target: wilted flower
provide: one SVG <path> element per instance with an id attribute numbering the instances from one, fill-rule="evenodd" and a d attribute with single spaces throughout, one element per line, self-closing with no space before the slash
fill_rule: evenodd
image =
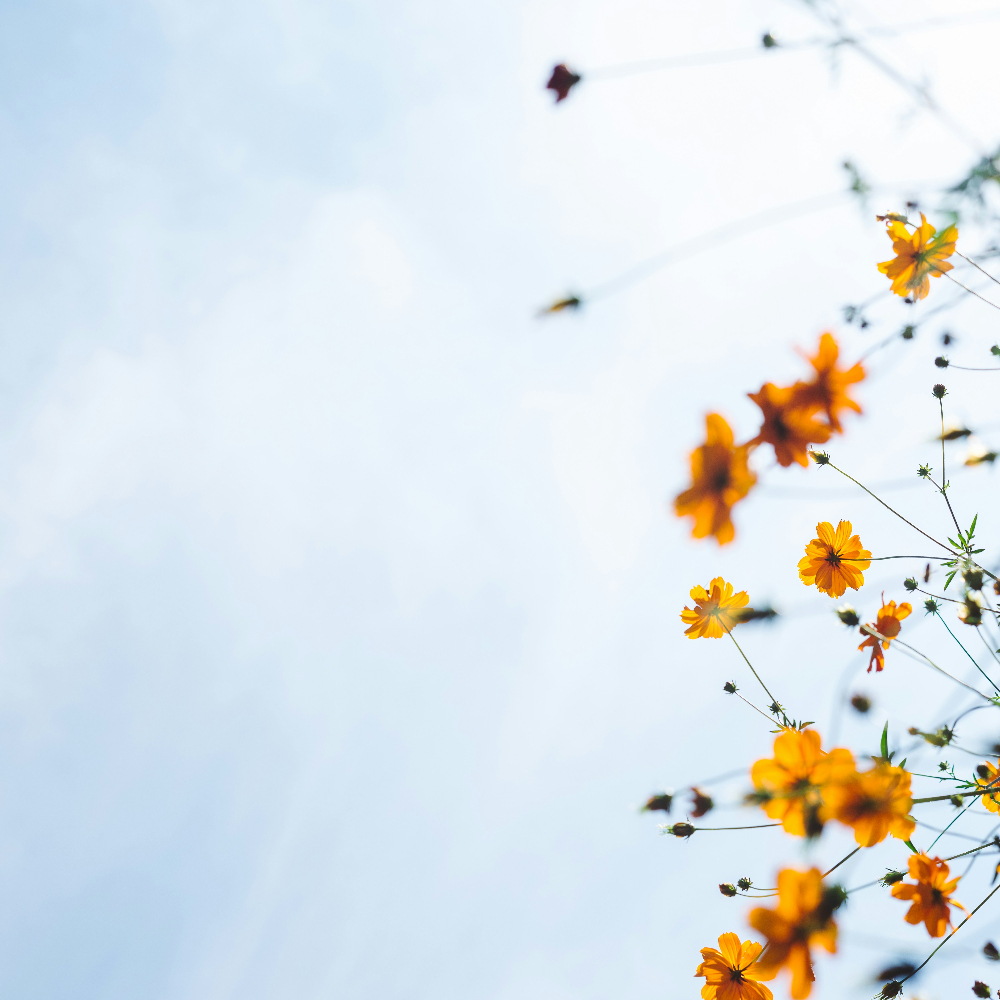
<path id="1" fill-rule="evenodd" d="M 696 787 L 691 788 L 693 799 L 693 806 L 691 814 L 694 818 L 700 818 L 709 812 L 714 806 L 713 800 Z"/>
<path id="2" fill-rule="evenodd" d="M 661 792 L 650 797 L 643 807 L 643 811 L 662 811 L 669 813 L 671 809 L 673 796 L 672 792 Z"/>
<path id="3" fill-rule="evenodd" d="M 583 78 L 578 74 L 571 72 L 565 64 L 559 64 L 554 67 L 550 78 L 546 85 L 546 89 L 552 90 L 556 95 L 556 104 L 568 97 L 570 90 Z"/>
<path id="4" fill-rule="evenodd" d="M 719 889 L 721 894 L 727 897 L 735 897 L 737 894 L 737 890 L 735 886 L 730 883 L 719 884 Z"/>
<path id="5" fill-rule="evenodd" d="M 798 563 L 799 578 L 806 586 L 815 584 L 819 591 L 833 597 L 841 597 L 848 587 L 857 590 L 864 584 L 863 571 L 870 567 L 871 552 L 862 547 L 859 536 L 851 534 L 853 529 L 850 521 L 841 520 L 835 530 L 830 522 L 819 522 L 816 527 L 817 536 L 806 545 L 804 557 Z"/>
<path id="6" fill-rule="evenodd" d="M 892 280 L 892 291 L 899 296 L 920 299 L 926 297 L 929 291 L 929 277 L 938 277 L 954 268 L 947 260 L 954 252 L 958 233 L 956 226 L 950 226 L 938 234 L 921 212 L 921 225 L 911 234 L 900 219 L 887 219 L 887 230 L 893 244 L 894 259 L 878 264 L 878 270 Z"/>
<path id="7" fill-rule="evenodd" d="M 978 980 L 973 983 L 972 991 L 975 996 L 985 999 L 991 997 L 991 988 L 986 984 Z"/>
<path id="8" fill-rule="evenodd" d="M 901 622 L 913 612 L 910 603 L 904 602 L 897 606 L 893 600 L 883 604 L 875 623 L 867 625 L 884 638 L 869 633 L 864 626 L 860 631 L 867 637 L 858 647 L 859 651 L 871 646 L 872 651 L 868 668 L 869 673 L 875 667 L 877 673 L 884 669 L 884 658 L 883 649 L 889 649 L 890 640 L 898 636 L 901 629 Z"/>
<path id="9" fill-rule="evenodd" d="M 692 485 L 675 499 L 675 511 L 678 516 L 692 516 L 694 520 L 692 534 L 696 539 L 712 535 L 720 545 L 733 541 L 735 533 L 730 514 L 733 505 L 746 496 L 756 481 L 756 477 L 747 466 L 748 446 L 735 447 L 732 430 L 720 414 L 709 414 L 706 420 L 706 442 L 692 452 L 690 458 Z"/>

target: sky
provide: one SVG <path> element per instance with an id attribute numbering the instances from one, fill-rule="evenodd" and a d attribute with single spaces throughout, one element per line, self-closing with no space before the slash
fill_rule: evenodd
<path id="1" fill-rule="evenodd" d="M 799 349 L 834 329 L 847 357 L 866 353 L 915 315 L 882 297 L 866 330 L 844 324 L 842 308 L 884 292 L 885 233 L 873 216 L 959 177 L 1000 139 L 992 80 L 1000 17 L 876 41 L 877 52 L 932 90 L 974 139 L 966 144 L 853 53 L 806 48 L 721 64 L 600 80 L 598 70 L 633 60 L 755 47 L 763 33 L 806 40 L 819 32 L 805 5 L 775 0 L 599 4 L 593 0 L 133 2 L 10 0 L 0 8 L 0 676 L 0 994 L 26 998 L 190 1000 L 433 997 L 437 1000 L 696 996 L 698 949 L 745 925 L 747 902 L 722 899 L 716 885 L 746 875 L 767 886 L 781 864 L 834 863 L 850 845 L 834 830 L 808 852 L 769 829 L 668 839 L 639 808 L 648 795 L 744 768 L 771 747 L 767 725 L 721 688 L 732 677 L 751 695 L 753 680 L 725 643 L 687 641 L 677 616 L 692 586 L 720 573 L 785 612 L 779 624 L 747 626 L 745 647 L 790 707 L 863 752 L 875 752 L 881 727 L 930 726 L 959 703 L 931 672 L 901 658 L 872 678 L 826 598 L 800 586 L 794 566 L 817 520 L 850 519 L 872 550 L 925 555 L 905 525 L 828 470 L 760 468 L 760 487 L 737 511 L 736 544 L 696 543 L 669 511 L 708 411 L 723 412 L 744 438 L 756 429 L 748 391 L 805 374 Z M 997 331 L 989 306 L 970 303 L 871 354 L 858 417 L 830 450 L 860 480 L 885 484 L 911 517 L 945 532 L 947 513 L 914 473 L 935 455 L 934 358 L 948 329 L 955 364 L 984 365 Z M 885 956 L 923 957 L 927 935 L 899 921 L 899 903 L 874 898 L 845 912 L 839 960 L 822 959 L 815 997 L 867 996 Z M 739 220 L 823 195 L 823 207 L 694 253 L 574 313 L 538 320 L 538 308 L 570 291 L 586 294 L 657 253 Z M 947 371 L 949 416 L 1000 442 L 992 375 Z M 949 453 L 957 515 L 995 545 L 993 470 L 961 468 L 961 444 Z M 917 989 L 931 998 L 990 970 L 974 954 L 1000 922 L 990 910 Z M 853 603 L 870 615 L 906 574 L 877 568 Z M 543 86 L 553 63 L 566 60 L 586 78 L 561 106 Z M 899 23 L 897 4 L 850 1 L 855 28 Z M 951 639 L 915 615 L 912 634 L 960 673 Z M 844 875 L 864 882 L 902 860 L 890 841 Z M 760 816 L 737 807 L 746 780 L 715 783 L 718 818 Z M 875 186 L 866 206 L 844 195 L 846 158 Z M 913 19 L 993 8 L 919 0 L 905 11 Z M 871 694 L 870 717 L 843 716 L 843 691 Z M 972 715 L 964 738 L 995 739 Z M 925 310 L 949 294 L 936 283 Z"/>

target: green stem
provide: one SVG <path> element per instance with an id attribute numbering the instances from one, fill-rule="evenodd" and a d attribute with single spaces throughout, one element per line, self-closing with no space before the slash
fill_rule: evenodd
<path id="1" fill-rule="evenodd" d="M 729 636 L 754 675 L 774 705 L 779 704 L 767 687 L 735 639 L 730 629 L 726 626 L 724 622 L 720 622 L 723 626 Z"/>
<path id="2" fill-rule="evenodd" d="M 1000 696 L 1000 690 L 997 686 L 985 672 L 960 641 L 951 630 L 939 612 L 933 613 L 942 623 L 948 632 L 979 671 Z"/>

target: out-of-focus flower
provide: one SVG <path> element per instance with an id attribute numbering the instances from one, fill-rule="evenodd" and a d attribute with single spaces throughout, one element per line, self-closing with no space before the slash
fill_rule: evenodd
<path id="1" fill-rule="evenodd" d="M 761 972 L 768 977 L 786 967 L 791 973 L 791 997 L 795 1000 L 804 1000 L 810 995 L 812 983 L 815 979 L 812 964 L 811 947 L 821 946 L 831 953 L 836 951 L 837 927 L 831 916 L 843 899 L 843 893 L 834 887 L 823 887 L 820 871 L 814 867 L 805 873 L 785 868 L 778 877 L 779 900 L 776 909 L 756 908 L 751 911 L 749 921 L 752 927 L 768 937 L 768 947 L 758 965 Z"/>
<path id="2" fill-rule="evenodd" d="M 860 623 L 860 619 L 856 610 L 851 604 L 846 604 L 836 609 L 835 613 L 842 623 L 850 627 L 857 627 Z"/>
<path id="3" fill-rule="evenodd" d="M 856 694 L 849 700 L 852 707 L 861 714 L 866 714 L 871 708 L 871 700 L 866 696 L 862 694 Z"/>
<path id="4" fill-rule="evenodd" d="M 996 813 L 1000 812 L 1000 769 L 989 761 L 978 765 L 976 783 L 979 788 L 987 788 L 996 789 L 985 793 L 980 797 L 982 804 L 988 811 Z"/>
<path id="5" fill-rule="evenodd" d="M 979 593 L 966 593 L 963 604 L 959 607 L 958 612 L 959 619 L 966 625 L 977 627 L 982 624 L 982 615 L 984 604 L 982 596 Z"/>
<path id="6" fill-rule="evenodd" d="M 545 87 L 555 92 L 557 104 L 567 98 L 571 89 L 582 79 L 581 75 L 574 73 L 564 64 L 557 64 L 553 69 L 551 76 Z"/>
<path id="7" fill-rule="evenodd" d="M 765 383 L 757 393 L 748 393 L 749 398 L 755 402 L 762 412 L 763 420 L 759 433 L 749 444 L 769 443 L 773 446 L 777 460 L 784 468 L 795 462 L 804 467 L 808 465 L 809 447 L 811 443 L 823 443 L 829 439 L 832 430 L 827 424 L 817 419 L 820 407 L 813 403 L 801 403 L 797 395 L 804 390 L 803 382 L 787 388 Z"/>
<path id="8" fill-rule="evenodd" d="M 741 622 L 739 612 L 748 604 L 748 595 L 746 591 L 735 592 L 732 584 L 727 582 L 720 576 L 710 582 L 708 590 L 698 585 L 691 589 L 690 594 L 695 603 L 695 608 L 691 609 L 685 606 L 680 615 L 683 622 L 689 626 L 685 631 L 685 635 L 692 639 L 703 637 L 719 638 Z"/>
<path id="9" fill-rule="evenodd" d="M 701 991 L 702 1000 L 772 1000 L 772 993 L 768 988 L 760 984 L 759 980 L 773 978 L 774 973 L 762 975 L 756 962 L 762 950 L 762 945 L 748 940 L 741 943 L 738 934 L 727 932 L 718 938 L 719 948 L 702 948 L 702 961 L 694 976 L 706 978 L 706 982 Z"/>
<path id="10" fill-rule="evenodd" d="M 804 557 L 798 563 L 799 579 L 807 586 L 815 584 L 819 591 L 835 598 L 841 597 L 848 587 L 857 590 L 864 584 L 863 571 L 870 567 L 871 552 L 863 548 L 858 534 L 852 535 L 853 527 L 851 521 L 841 520 L 835 530 L 830 522 L 819 522 L 816 527 L 817 536 L 806 545 Z"/>
<path id="11" fill-rule="evenodd" d="M 885 639 L 868 633 L 863 625 L 860 630 L 866 637 L 857 649 L 861 650 L 871 646 L 871 654 L 868 671 L 875 667 L 877 673 L 884 669 L 884 658 L 883 649 L 889 649 L 890 640 L 898 636 L 901 629 L 901 622 L 912 613 L 912 606 L 907 602 L 903 602 L 898 605 L 893 601 L 885 602 L 883 593 L 883 605 L 878 614 L 877 621 L 868 625 Z"/>
<path id="12" fill-rule="evenodd" d="M 946 259 L 954 253 L 958 232 L 956 226 L 950 226 L 938 234 L 921 212 L 921 224 L 911 234 L 902 220 L 887 218 L 887 231 L 892 241 L 895 258 L 878 264 L 878 270 L 891 279 L 893 292 L 901 297 L 919 299 L 926 297 L 929 291 L 929 277 L 938 277 L 954 268 Z"/>
<path id="13" fill-rule="evenodd" d="M 691 816 L 694 818 L 700 818 L 708 813 L 714 806 L 712 798 L 704 793 L 697 787 L 692 787 L 692 807 Z"/>
<path id="14" fill-rule="evenodd" d="M 838 433 L 842 431 L 839 415 L 841 411 L 849 409 L 861 414 L 861 406 L 847 394 L 849 386 L 864 379 L 866 375 L 861 364 L 857 363 L 849 369 L 838 369 L 839 346 L 832 334 L 826 332 L 821 335 L 816 355 L 808 360 L 816 372 L 813 381 L 795 386 L 795 394 L 798 402 L 805 405 L 816 404 L 824 413 L 831 429 Z"/>
<path id="15" fill-rule="evenodd" d="M 911 924 L 924 923 L 931 937 L 942 937 L 951 923 L 950 905 L 965 909 L 950 897 L 959 882 L 959 878 L 949 880 L 949 868 L 946 862 L 937 857 L 931 858 L 924 853 L 911 855 L 909 859 L 909 875 L 916 883 L 900 883 L 892 887 L 891 893 L 894 898 L 913 901 L 904 919 Z"/>
<path id="16" fill-rule="evenodd" d="M 712 535 L 720 545 L 730 543 L 736 535 L 730 514 L 733 505 L 746 496 L 756 481 L 756 477 L 747 466 L 748 445 L 735 446 L 732 430 L 722 416 L 712 413 L 706 417 L 706 442 L 691 453 L 690 460 L 692 485 L 676 497 L 675 510 L 678 516 L 692 516 L 694 520 L 692 534 L 696 539 Z"/>
<path id="17" fill-rule="evenodd" d="M 916 822 L 907 815 L 912 807 L 910 787 L 911 775 L 903 769 L 883 763 L 866 772 L 855 772 L 838 781 L 824 783 L 822 818 L 833 819 L 853 828 L 858 845 L 869 847 L 881 842 L 890 834 L 899 840 L 908 840 L 913 832 Z"/>
<path id="18" fill-rule="evenodd" d="M 662 792 L 653 795 L 649 798 L 643 807 L 642 811 L 662 811 L 669 813 L 671 809 L 673 796 L 673 792 Z"/>
<path id="19" fill-rule="evenodd" d="M 550 305 L 541 309 L 538 314 L 539 317 L 555 314 L 567 310 L 578 310 L 582 304 L 582 299 L 576 295 L 569 295 L 555 301 Z"/>
<path id="20" fill-rule="evenodd" d="M 822 802 L 822 788 L 826 782 L 842 780 L 855 772 L 855 766 L 851 752 L 840 747 L 824 753 L 821 748 L 821 736 L 813 730 L 786 730 L 776 737 L 773 747 L 774 759 L 760 759 L 751 768 L 751 778 L 757 791 L 753 798 L 759 801 L 768 816 L 781 821 L 785 831 L 796 836 L 817 835 L 823 827 L 819 813 Z"/>
<path id="21" fill-rule="evenodd" d="M 991 988 L 983 982 L 976 980 L 972 988 L 974 995 L 985 1000 L 991 997 L 992 993 Z"/>

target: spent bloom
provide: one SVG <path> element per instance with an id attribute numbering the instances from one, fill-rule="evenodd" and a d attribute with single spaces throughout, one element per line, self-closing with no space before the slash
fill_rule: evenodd
<path id="1" fill-rule="evenodd" d="M 909 840 L 916 823 L 909 815 L 913 802 L 910 789 L 911 775 L 902 768 L 880 763 L 866 773 L 855 772 L 838 781 L 828 782 L 823 788 L 823 808 L 821 814 L 822 819 L 834 819 L 852 828 L 858 845 L 869 847 L 881 842 L 890 834 L 899 840 Z"/>
<path id="2" fill-rule="evenodd" d="M 769 818 L 781 820 L 785 832 L 797 836 L 816 835 L 823 825 L 819 815 L 822 802 L 822 787 L 829 781 L 843 779 L 854 773 L 855 766 L 851 752 L 840 747 L 825 753 L 821 748 L 821 736 L 813 730 L 789 730 L 778 735 L 773 743 L 773 759 L 760 759 L 751 768 L 751 778 L 756 790 L 753 799 L 760 802 Z"/>
<path id="3" fill-rule="evenodd" d="M 806 545 L 804 557 L 798 563 L 799 578 L 807 586 L 815 584 L 819 591 L 835 598 L 841 597 L 848 587 L 858 591 L 864 582 L 863 571 L 870 567 L 871 552 L 863 548 L 859 536 L 853 533 L 851 521 L 840 520 L 835 530 L 830 522 L 819 522 L 816 527 L 817 536 Z"/>
<path id="4" fill-rule="evenodd" d="M 740 613 L 748 603 L 748 595 L 746 591 L 734 592 L 734 585 L 727 582 L 721 577 L 716 577 L 710 583 L 708 589 L 697 585 L 691 589 L 690 594 L 695 604 L 695 608 L 691 609 L 685 606 L 680 615 L 683 622 L 689 626 L 685 631 L 685 635 L 692 639 L 703 637 L 719 638 L 744 620 Z"/>
<path id="5" fill-rule="evenodd" d="M 863 625 L 860 630 L 867 638 L 858 646 L 859 651 L 871 646 L 871 654 L 868 673 L 875 667 L 877 673 L 884 669 L 884 658 L 883 649 L 889 649 L 890 640 L 897 637 L 901 629 L 901 622 L 912 613 L 912 606 L 907 602 L 903 602 L 898 605 L 893 601 L 885 603 L 883 594 L 883 604 L 877 616 L 877 621 L 867 626 L 880 634 L 883 638 L 873 635 Z"/>
<path id="6" fill-rule="evenodd" d="M 959 883 L 959 878 L 949 879 L 949 866 L 938 857 L 930 858 L 924 853 L 912 855 L 909 859 L 909 876 L 915 880 L 915 884 L 902 882 L 893 886 L 891 892 L 894 898 L 913 901 L 904 919 L 911 924 L 924 923 L 930 937 L 942 937 L 951 923 L 950 905 L 965 908 L 949 897 Z"/>
<path id="7" fill-rule="evenodd" d="M 899 296 L 920 299 L 926 297 L 929 291 L 929 277 L 937 277 L 951 270 L 954 266 L 946 261 L 955 251 L 958 229 L 953 225 L 938 234 L 921 212 L 921 223 L 911 234 L 900 219 L 887 219 L 887 232 L 892 241 L 895 257 L 878 265 L 878 270 L 892 280 L 892 291 Z"/>
<path id="8" fill-rule="evenodd" d="M 712 413 L 706 417 L 706 442 L 692 451 L 690 458 L 692 485 L 675 499 L 675 511 L 678 516 L 692 516 L 694 520 L 692 534 L 696 539 L 712 535 L 720 545 L 731 542 L 736 535 L 730 514 L 733 505 L 746 496 L 757 478 L 748 468 L 747 461 L 749 450 L 747 445 L 735 446 L 732 430 L 722 416 Z"/>
<path id="9" fill-rule="evenodd" d="M 857 363 L 849 369 L 838 369 L 839 347 L 834 337 L 828 331 L 821 336 L 816 355 L 808 359 L 815 372 L 813 381 L 799 384 L 794 388 L 799 402 L 806 405 L 816 405 L 824 412 L 830 428 L 839 434 L 842 430 L 839 416 L 840 411 L 848 409 L 861 414 L 861 406 L 847 394 L 849 386 L 864 379 L 866 375 L 861 364 Z"/>
<path id="10" fill-rule="evenodd" d="M 702 1000 L 772 1000 L 772 993 L 768 988 L 760 984 L 759 980 L 773 978 L 774 972 L 763 976 L 756 963 L 762 949 L 761 944 L 747 940 L 741 944 L 739 936 L 732 932 L 721 934 L 718 940 L 719 949 L 709 947 L 701 949 L 702 961 L 695 973 L 695 977 L 702 977 L 707 980 L 701 991 Z"/>
<path id="11" fill-rule="evenodd" d="M 808 466 L 809 447 L 811 443 L 823 443 L 830 438 L 831 428 L 817 417 L 820 405 L 801 399 L 800 394 L 808 388 L 802 383 L 786 388 L 767 383 L 756 393 L 748 393 L 749 398 L 761 409 L 763 420 L 759 433 L 749 444 L 769 443 L 773 446 L 776 459 L 784 468 L 795 462 L 803 466 Z"/>
<path id="12" fill-rule="evenodd" d="M 749 921 L 752 927 L 767 937 L 768 947 L 757 967 L 769 978 L 785 967 L 791 972 L 791 997 L 795 1000 L 804 1000 L 809 996 L 814 978 L 811 951 L 812 946 L 821 946 L 831 953 L 836 951 L 837 927 L 831 916 L 844 897 L 833 887 L 823 887 L 820 871 L 814 868 L 804 873 L 787 868 L 779 873 L 777 885 L 779 899 L 775 909 L 757 908 L 751 911 Z"/>

